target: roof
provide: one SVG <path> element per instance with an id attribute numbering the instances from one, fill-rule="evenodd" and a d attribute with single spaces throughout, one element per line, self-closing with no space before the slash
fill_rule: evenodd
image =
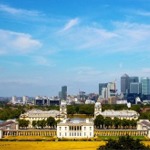
<path id="1" fill-rule="evenodd" d="M 139 116 L 139 115 L 136 111 L 132 110 L 122 110 L 118 111 L 112 110 L 106 110 L 100 113 L 100 114 L 104 116 L 109 116 L 120 117 L 123 116 L 121 117 L 125 116 L 128 117 L 135 116 Z"/>
<path id="2" fill-rule="evenodd" d="M 140 121 L 137 123 L 139 123 L 149 128 L 150 128 L 150 121 L 148 120 L 144 120 L 146 119 L 142 120 L 138 120 Z"/>
<path id="3" fill-rule="evenodd" d="M 83 126 L 93 126 L 94 124 L 92 120 L 80 118 L 71 118 L 73 119 L 68 119 L 61 122 L 56 125 L 59 126 L 80 126 L 78 125 Z"/>
<path id="4" fill-rule="evenodd" d="M 55 117 L 61 113 L 57 110 L 44 111 L 35 109 L 33 110 L 31 110 L 24 114 L 21 114 L 21 118 L 22 117 L 26 116 L 25 117 L 33 118 L 37 118 L 38 117 L 39 118 L 41 117 L 44 118 L 42 117 L 46 118 L 51 117 L 49 116 Z"/>
<path id="5" fill-rule="evenodd" d="M 0 123 L 0 127 L 2 127 L 12 124 L 16 124 L 16 122 L 11 121 L 7 121 L 5 122 L 1 124 Z"/>

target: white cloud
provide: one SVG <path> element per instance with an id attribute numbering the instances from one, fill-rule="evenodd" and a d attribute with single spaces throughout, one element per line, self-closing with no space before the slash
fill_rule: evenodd
<path id="1" fill-rule="evenodd" d="M 32 11 L 23 9 L 19 9 L 11 7 L 6 5 L 0 4 L 0 11 L 11 14 L 12 15 L 19 15 L 34 16 L 34 17 L 37 16 L 42 15 L 40 12 L 36 11 Z"/>
<path id="2" fill-rule="evenodd" d="M 68 21 L 68 22 L 61 31 L 66 31 L 70 29 L 79 23 L 79 19 L 77 18 L 73 19 L 72 19 Z"/>
<path id="3" fill-rule="evenodd" d="M 73 28 L 68 32 L 63 33 L 59 34 L 56 35 L 56 39 L 61 49 L 66 48 L 64 49 L 79 50 L 84 50 L 101 54 L 102 53 L 126 52 L 136 52 L 145 51 L 149 51 L 150 43 L 149 41 L 150 37 L 150 25 L 142 24 L 138 23 L 122 22 L 112 22 L 112 29 L 110 30 L 100 27 L 94 27 L 92 26 L 90 27 L 86 25 L 79 26 L 75 28 Z"/>
<path id="4" fill-rule="evenodd" d="M 35 56 L 31 58 L 33 59 L 33 60 L 36 65 L 40 65 L 52 67 L 56 65 L 50 60 L 43 56 Z"/>
<path id="5" fill-rule="evenodd" d="M 135 14 L 143 16 L 150 17 L 150 12 L 148 11 L 138 10 L 133 12 L 135 12 Z"/>
<path id="6" fill-rule="evenodd" d="M 79 82 L 92 82 L 96 81 L 96 82 L 100 79 L 97 77 L 105 75 L 103 74 L 105 73 L 101 71 L 91 67 L 85 66 L 80 66 L 82 67 L 77 67 L 70 70 L 68 71 L 71 72 L 75 75 L 72 75 L 75 77 L 73 77 L 74 79 L 72 80 Z"/>
<path id="7" fill-rule="evenodd" d="M 34 40 L 30 34 L 28 34 L 22 33 L 9 31 L 7 30 L 0 30 L 0 54 L 13 53 L 15 52 L 20 53 L 26 53 L 39 48 L 42 46 L 41 42 L 35 39 Z"/>

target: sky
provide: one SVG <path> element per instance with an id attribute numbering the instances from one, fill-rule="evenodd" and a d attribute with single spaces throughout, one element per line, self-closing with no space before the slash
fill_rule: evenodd
<path id="1" fill-rule="evenodd" d="M 80 90 L 89 93 L 98 93 L 98 83 L 109 82 L 116 82 L 118 90 L 120 90 L 120 77 L 126 72 L 129 76 L 150 77 L 150 0 L 0 0 L 0 96 L 21 96 L 25 95 L 30 96 L 57 96 L 63 85 L 67 85 L 68 89 L 68 94 L 77 94 Z"/>

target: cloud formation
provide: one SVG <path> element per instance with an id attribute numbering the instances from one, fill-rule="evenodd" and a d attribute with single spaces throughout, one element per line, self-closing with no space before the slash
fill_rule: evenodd
<path id="1" fill-rule="evenodd" d="M 10 31 L 8 30 L 4 30 L 0 29 L 0 54 L 15 53 L 13 52 L 20 53 L 27 53 L 32 51 L 33 50 L 40 48 L 42 45 L 43 44 L 39 41 L 35 39 L 34 40 L 30 34 L 29 34 L 17 32 Z"/>
<path id="2" fill-rule="evenodd" d="M 8 13 L 12 15 L 20 15 L 33 16 L 37 16 L 41 15 L 41 13 L 37 11 L 33 11 L 32 9 L 32 11 L 24 9 L 20 9 L 19 7 L 19 9 L 11 7 L 7 5 L 0 4 L 0 11 L 3 12 Z"/>
<path id="3" fill-rule="evenodd" d="M 77 18 L 69 20 L 62 30 L 60 31 L 65 31 L 69 30 L 79 23 L 79 19 Z"/>

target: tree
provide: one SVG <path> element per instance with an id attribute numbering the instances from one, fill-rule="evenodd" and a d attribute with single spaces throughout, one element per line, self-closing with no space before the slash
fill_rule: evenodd
<path id="1" fill-rule="evenodd" d="M 73 105 L 69 105 L 68 107 L 67 105 L 67 114 L 71 114 L 72 115 L 76 113 L 75 111 L 75 107 Z"/>
<path id="2" fill-rule="evenodd" d="M 105 127 L 108 128 L 110 127 L 108 126 L 112 126 L 112 119 L 110 117 L 106 117 L 104 120 Z"/>
<path id="3" fill-rule="evenodd" d="M 133 129 L 134 128 L 137 126 L 137 120 L 132 120 L 134 119 L 130 120 L 130 125 Z"/>
<path id="4" fill-rule="evenodd" d="M 130 120 L 124 119 L 122 121 L 121 119 L 121 124 L 123 128 L 128 127 L 130 123 Z"/>
<path id="5" fill-rule="evenodd" d="M 48 119 L 47 117 L 47 126 L 54 127 L 56 124 L 56 122 L 54 118 L 53 117 L 49 117 Z"/>
<path id="6" fill-rule="evenodd" d="M 104 122 L 104 117 L 102 115 L 98 115 L 95 119 L 94 121 L 94 125 L 99 128 L 103 127 L 101 128 L 103 128 Z"/>
<path id="7" fill-rule="evenodd" d="M 115 117 L 113 121 L 113 126 L 114 124 L 115 129 L 119 129 L 118 128 L 121 124 L 121 122 L 119 118 Z"/>
<path id="8" fill-rule="evenodd" d="M 127 135 L 128 136 L 122 136 L 118 138 L 120 139 L 116 140 L 109 139 L 105 146 L 101 146 L 96 150 L 150 150 L 150 147 L 149 146 L 145 146 L 144 144 L 140 142 L 141 141 L 137 139 L 135 140 L 131 137 Z"/>
<path id="9" fill-rule="evenodd" d="M 42 130 L 46 125 L 47 121 L 43 119 L 44 120 L 38 120 L 37 122 L 37 126 L 41 128 Z"/>
<path id="10" fill-rule="evenodd" d="M 35 128 L 37 125 L 37 121 L 33 120 L 35 121 L 32 121 L 32 126 Z"/>
<path id="11" fill-rule="evenodd" d="M 19 124 L 19 127 L 26 128 L 27 128 L 29 124 L 29 120 L 20 119 L 18 120 Z"/>

